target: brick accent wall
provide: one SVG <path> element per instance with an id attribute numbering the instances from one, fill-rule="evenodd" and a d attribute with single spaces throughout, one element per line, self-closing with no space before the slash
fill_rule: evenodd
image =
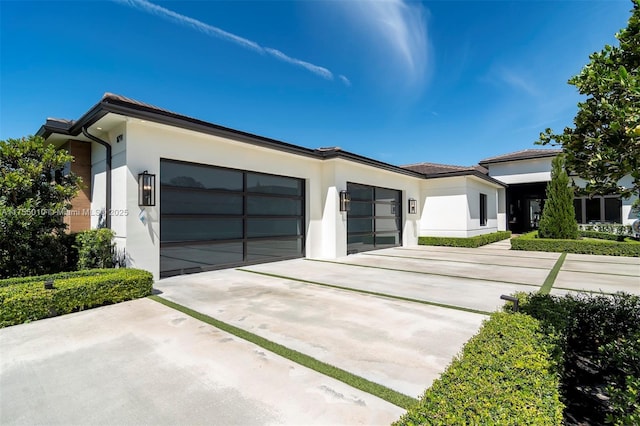
<path id="1" fill-rule="evenodd" d="M 91 213 L 90 215 L 91 203 L 91 143 L 70 140 L 60 148 L 65 149 L 74 157 L 74 161 L 70 164 L 70 170 L 80 176 L 82 180 L 81 188 L 77 195 L 71 201 L 72 206 L 68 214 L 63 221 L 68 224 L 67 232 L 74 233 L 91 228 Z"/>

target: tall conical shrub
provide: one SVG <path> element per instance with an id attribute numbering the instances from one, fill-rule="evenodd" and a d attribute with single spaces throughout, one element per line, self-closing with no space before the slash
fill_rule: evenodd
<path id="1" fill-rule="evenodd" d="M 564 168 L 564 157 L 559 155 L 552 160 L 551 181 L 547 184 L 546 193 L 547 199 L 543 209 L 538 232 L 540 238 L 565 239 L 578 239 L 578 229 L 573 202 L 574 196 L 573 189 L 570 185 L 570 180 Z"/>

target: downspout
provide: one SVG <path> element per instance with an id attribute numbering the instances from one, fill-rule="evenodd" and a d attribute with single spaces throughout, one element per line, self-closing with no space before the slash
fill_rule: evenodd
<path id="1" fill-rule="evenodd" d="M 111 185 L 112 153 L 112 149 L 111 145 L 107 142 L 89 133 L 84 125 L 81 130 L 84 136 L 88 138 L 92 141 L 97 143 L 105 147 L 106 151 L 106 179 L 105 216 L 105 222 L 106 228 L 111 229 L 111 202 L 112 196 Z"/>

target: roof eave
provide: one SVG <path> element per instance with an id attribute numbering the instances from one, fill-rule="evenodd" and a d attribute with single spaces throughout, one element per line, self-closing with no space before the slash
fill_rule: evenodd
<path id="1" fill-rule="evenodd" d="M 456 177 L 473 176 L 486 181 L 505 188 L 509 185 L 476 170 L 464 170 L 462 171 L 455 171 L 442 173 L 428 174 L 423 175 L 428 179 L 432 179 L 452 177 Z"/>

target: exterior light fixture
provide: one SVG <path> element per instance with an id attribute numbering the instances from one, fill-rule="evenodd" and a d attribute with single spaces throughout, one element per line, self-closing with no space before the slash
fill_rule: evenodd
<path id="1" fill-rule="evenodd" d="M 408 213 L 411 214 L 416 214 L 417 212 L 417 200 L 412 198 L 409 198 L 408 201 Z"/>
<path id="2" fill-rule="evenodd" d="M 149 174 L 146 170 L 138 175 L 138 202 L 139 206 L 155 206 L 155 174 Z"/>
<path id="3" fill-rule="evenodd" d="M 514 312 L 518 312 L 519 310 L 519 300 L 517 297 L 506 295 L 502 295 L 501 294 L 500 299 L 508 301 L 513 303 L 513 310 Z"/>
<path id="4" fill-rule="evenodd" d="M 339 210 L 342 212 L 346 212 L 350 211 L 351 207 L 350 205 L 351 201 L 351 198 L 350 193 L 345 190 L 341 190 L 343 191 L 340 191 L 340 201 Z"/>

